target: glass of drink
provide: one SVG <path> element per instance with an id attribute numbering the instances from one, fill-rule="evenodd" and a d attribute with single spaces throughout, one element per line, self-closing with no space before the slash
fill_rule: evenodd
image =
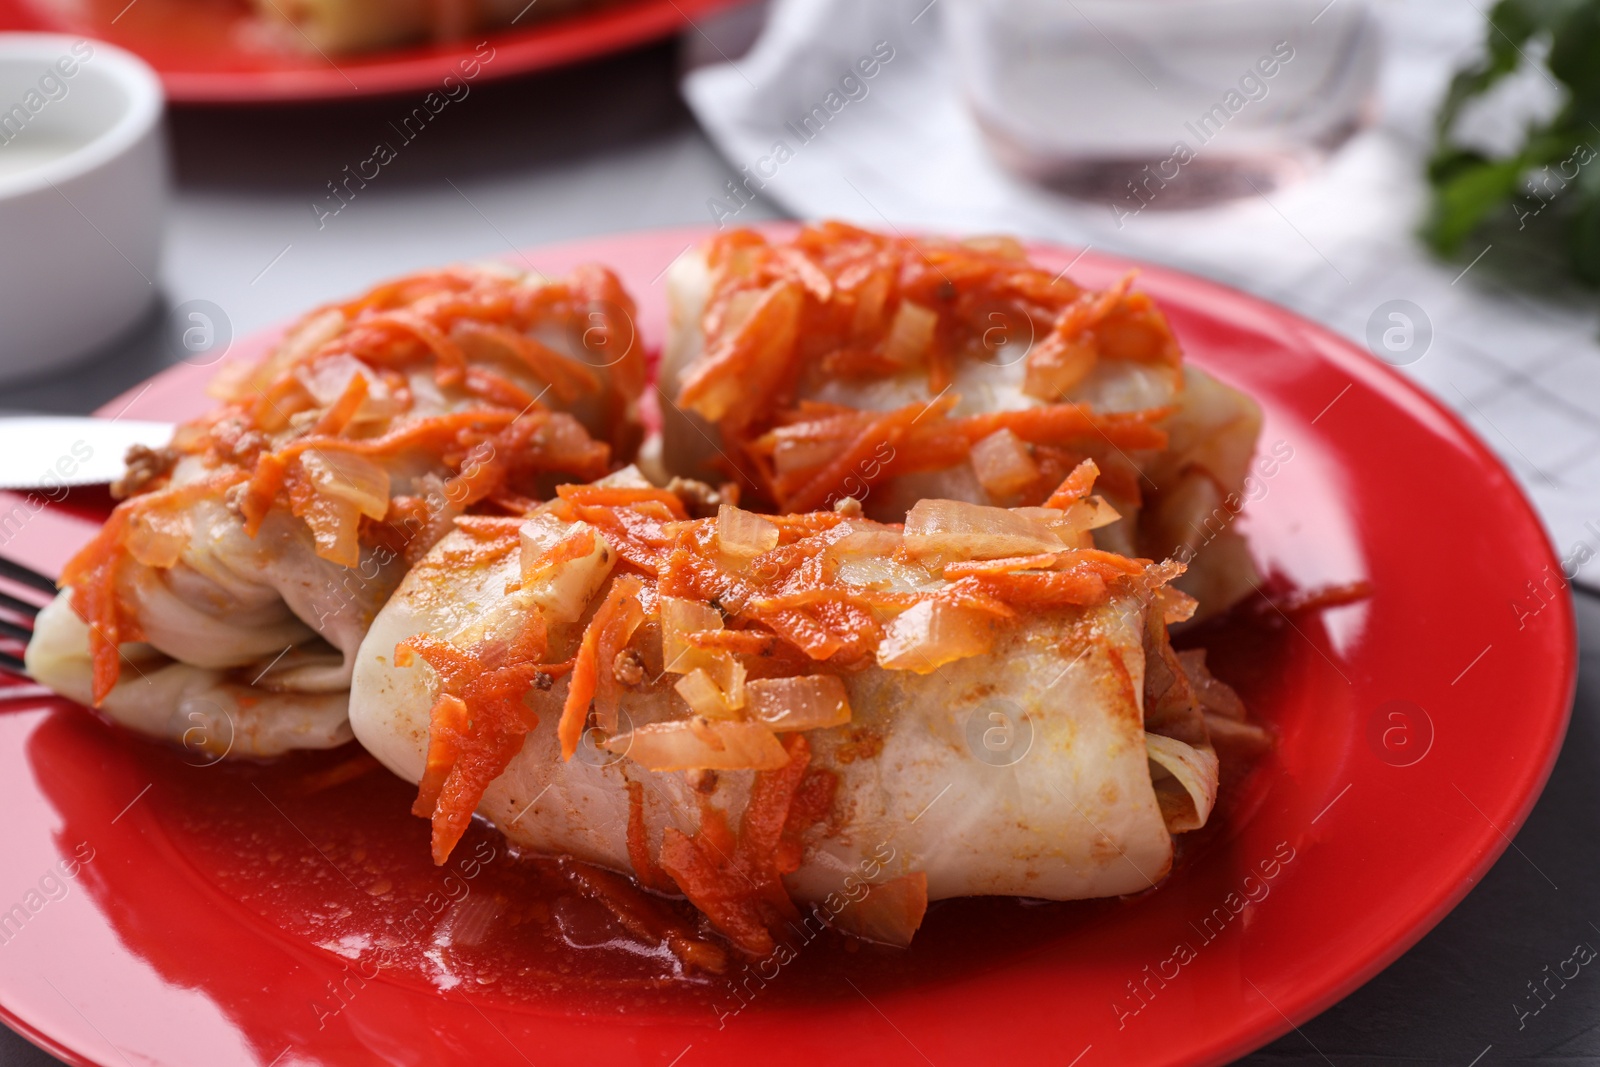
<path id="1" fill-rule="evenodd" d="M 1114 213 L 1137 213 L 1146 207 L 1183 208 L 1268 190 L 1313 168 L 1369 119 L 1379 51 L 1377 23 L 1363 0 L 1000 0 L 947 0 L 944 12 L 945 41 L 963 91 L 992 150 L 1008 168 L 1071 195 L 1110 203 Z"/>

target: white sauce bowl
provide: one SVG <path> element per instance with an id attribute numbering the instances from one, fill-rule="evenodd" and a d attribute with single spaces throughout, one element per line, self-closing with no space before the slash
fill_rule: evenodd
<path id="1" fill-rule="evenodd" d="M 168 177 L 163 124 L 164 97 L 157 76 L 142 60 L 110 44 L 68 35 L 0 32 L 0 302 L 0 379 L 14 379 L 58 367 L 94 351 L 136 322 L 157 297 L 162 226 Z"/>

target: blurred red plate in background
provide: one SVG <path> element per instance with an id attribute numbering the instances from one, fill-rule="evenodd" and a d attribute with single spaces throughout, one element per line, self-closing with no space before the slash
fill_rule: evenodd
<path id="1" fill-rule="evenodd" d="M 123 736 L 64 702 L 23 702 L 0 720 L 0 1016 L 74 1064 L 480 1064 L 484 1063 L 701 1064 L 1049 1063 L 1073 1066 L 1222 1064 L 1323 1010 L 1388 964 L 1442 918 L 1505 849 L 1542 789 L 1565 732 L 1577 664 L 1570 603 L 1525 604 L 1527 581 L 1558 565 L 1537 518 L 1499 462 L 1454 417 L 1356 346 L 1279 308 L 1192 276 L 1145 266 L 1138 281 L 1162 306 L 1191 359 L 1258 398 L 1266 412 L 1261 451 L 1278 462 L 1260 468 L 1241 522 L 1263 573 L 1282 589 L 1366 580 L 1373 592 L 1361 602 L 1290 618 L 1263 604 L 1247 624 L 1181 639 L 1207 643 L 1217 668 L 1279 733 L 1277 749 L 1229 790 L 1207 830 L 1185 839 L 1180 863 L 1160 887 L 1131 898 L 1064 904 L 994 900 L 936 904 L 908 952 L 808 948 L 776 976 L 738 974 L 699 986 L 586 985 L 588 965 L 622 975 L 633 963 L 518 950 L 529 926 L 501 925 L 474 956 L 444 934 L 451 876 L 470 887 L 461 898 L 516 909 L 530 888 L 494 833 L 478 827 L 470 844 L 483 869 L 439 871 L 426 863 L 427 824 L 404 813 L 412 790 L 380 771 L 328 788 L 326 770 L 349 752 L 262 765 L 218 764 Z M 552 273 L 589 259 L 612 265 L 639 300 L 639 336 L 655 347 L 665 331 L 664 269 L 706 230 L 630 234 L 528 251 L 526 261 Z M 95 498 L 42 508 L 0 496 L 1 553 L 51 573 L 94 529 Z M 107 408 L 144 419 L 181 419 L 203 411 L 210 368 L 177 367 Z M 1130 269 L 1113 257 L 1040 246 L 1034 254 L 1098 288 Z M 422 969 L 373 953 L 420 914 L 434 934 L 406 942 Z M 250 359 L 271 342 L 263 335 L 228 355 Z"/>
<path id="2" fill-rule="evenodd" d="M 246 0 L 7 0 L 0 0 L 0 30 L 78 34 L 116 44 L 138 55 L 155 67 L 172 102 L 192 104 L 263 103 L 339 99 L 439 89 L 446 76 L 462 77 L 462 63 L 478 62 L 476 78 L 497 79 L 553 67 L 621 50 L 683 31 L 699 18 L 730 6 L 739 0 L 619 0 L 592 11 L 557 17 L 516 28 L 486 31 L 467 40 L 369 53 L 327 56 L 268 38 L 252 15 Z M 485 40 L 493 53 L 477 51 Z"/>

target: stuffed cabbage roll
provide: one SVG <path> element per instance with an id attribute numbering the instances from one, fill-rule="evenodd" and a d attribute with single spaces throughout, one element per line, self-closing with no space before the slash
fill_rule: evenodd
<path id="1" fill-rule="evenodd" d="M 1090 532 L 1114 516 L 1090 491 L 1095 468 L 1085 461 L 1038 507 L 1008 509 L 944 500 L 920 501 L 899 525 L 870 521 L 855 508 L 766 517 L 722 503 L 713 517 L 690 518 L 699 494 L 674 495 L 624 471 L 592 486 L 567 486 L 525 518 L 467 518 L 412 569 L 374 623 L 358 655 L 350 712 L 357 739 L 397 775 L 420 784 L 413 812 L 431 820 L 433 859 L 443 864 L 476 811 L 493 821 L 514 843 L 628 873 L 644 887 L 685 896 L 740 950 L 760 957 L 785 940 L 788 923 L 820 922 L 887 943 L 907 944 L 930 899 L 979 894 L 1073 899 L 1143 891 L 1169 871 L 1175 834 L 1204 825 L 1215 801 L 1219 769 L 1207 719 L 1222 711 L 1231 741 L 1265 742 L 1237 705 L 1196 695 L 1230 691 L 1170 649 L 1166 625 L 1188 615 L 1194 602 L 1168 584 L 1183 568 L 1094 549 Z"/>
<path id="2" fill-rule="evenodd" d="M 402 278 L 306 316 L 262 362 L 225 371 L 215 385 L 223 406 L 178 429 L 170 447 L 133 454 L 118 505 L 104 529 L 65 568 L 60 597 L 41 614 L 26 660 L 39 681 L 141 732 L 241 755 L 267 756 L 290 748 L 334 746 L 349 739 L 348 690 L 355 653 L 375 614 L 406 572 L 464 513 L 522 514 L 559 482 L 599 477 L 631 455 L 642 435 L 636 409 L 645 374 L 641 346 L 634 342 L 631 302 L 609 271 L 591 266 L 558 281 L 498 267 L 458 267 Z"/>
<path id="3" fill-rule="evenodd" d="M 938 497 L 1000 506 L 1037 505 L 1079 461 L 1094 459 L 1105 496 L 1126 520 L 1101 534 L 1101 547 L 1154 558 L 1176 557 L 1192 564 L 1182 586 L 1201 597 L 1202 611 L 1220 610 L 1249 590 L 1256 573 L 1231 524 L 1255 448 L 1261 412 L 1251 399 L 1186 363 L 1162 313 L 1128 276 L 1104 292 L 1089 291 L 1031 262 L 1013 239 L 908 240 L 832 222 L 806 227 L 791 241 L 774 241 L 752 231 L 729 231 L 679 259 L 668 273 L 671 328 L 661 373 L 665 466 L 670 472 L 710 482 L 735 480 L 754 502 L 802 512 L 854 496 L 875 517 L 894 520 L 922 498 Z"/>

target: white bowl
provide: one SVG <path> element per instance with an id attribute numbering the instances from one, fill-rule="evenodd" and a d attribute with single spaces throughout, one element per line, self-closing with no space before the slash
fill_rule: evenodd
<path id="1" fill-rule="evenodd" d="M 157 76 L 142 60 L 110 44 L 67 35 L 0 32 L 0 320 L 0 379 L 13 379 L 60 366 L 93 351 L 138 320 L 158 295 L 158 271 L 167 182 L 167 159 L 162 119 L 164 98 Z"/>

